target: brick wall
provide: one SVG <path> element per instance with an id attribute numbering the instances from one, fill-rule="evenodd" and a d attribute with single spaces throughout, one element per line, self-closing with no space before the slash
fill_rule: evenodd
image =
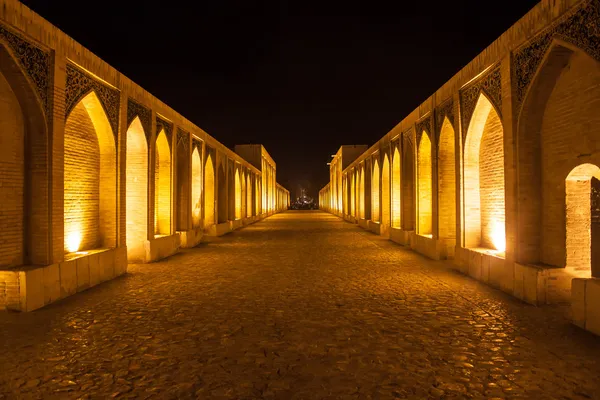
<path id="1" fill-rule="evenodd" d="M 380 220 L 380 174 L 379 161 L 374 159 L 373 164 L 373 168 L 371 184 L 371 219 L 376 222 Z"/>
<path id="2" fill-rule="evenodd" d="M 98 138 L 91 118 L 82 101 L 73 110 L 68 117 L 65 128 L 64 145 L 64 200 L 65 252 L 70 252 L 67 246 L 71 235 L 81 234 L 79 249 L 84 250 L 92 249 L 102 246 L 99 235 L 100 215 L 100 148 Z"/>
<path id="3" fill-rule="evenodd" d="M 381 172 L 381 205 L 382 203 L 381 212 L 381 222 L 383 226 L 389 226 L 391 218 L 390 216 L 391 212 L 390 207 L 391 207 L 390 190 L 390 166 L 389 159 L 387 154 L 385 154 Z"/>
<path id="4" fill-rule="evenodd" d="M 180 231 L 184 231 L 188 229 L 189 222 L 188 222 L 190 210 L 190 173 L 189 150 L 189 143 L 184 143 L 184 141 L 189 141 L 189 136 L 186 134 L 186 138 L 178 141 L 176 155 L 177 153 L 176 168 L 177 173 L 176 178 L 177 191 L 176 194 L 176 205 L 175 209 L 177 213 L 176 226 L 176 230 Z"/>
<path id="5" fill-rule="evenodd" d="M 392 226 L 396 228 L 400 228 L 401 224 L 401 160 L 399 151 L 397 146 L 395 147 L 392 160 L 392 182 L 391 186 L 392 206 Z"/>
<path id="6" fill-rule="evenodd" d="M 156 152 L 154 169 L 155 175 L 155 235 L 171 235 L 171 157 L 169 144 L 164 131 L 161 131 L 156 141 Z"/>
<path id="7" fill-rule="evenodd" d="M 23 233 L 24 226 L 23 219 L 24 173 L 25 175 L 24 154 L 25 131 L 22 111 L 18 101 L 9 84 L 2 74 L 0 74 L 0 196 L 2 203 L 0 210 L 0 267 L 15 266 L 23 263 Z M 2 288 L 0 288 L 0 296 L 2 296 Z"/>
<path id="8" fill-rule="evenodd" d="M 411 142 L 405 139 L 404 141 L 402 163 L 402 188 L 401 192 L 402 198 L 402 212 L 403 230 L 414 230 L 414 206 L 413 202 L 414 194 L 414 148 Z"/>
<path id="9" fill-rule="evenodd" d="M 418 233 L 422 235 L 430 235 L 432 232 L 432 148 L 431 141 L 427 133 L 423 132 L 418 146 L 417 157 L 417 166 L 418 214 Z"/>
<path id="10" fill-rule="evenodd" d="M 504 247 L 503 242 L 504 238 L 505 220 L 504 162 L 503 141 L 503 133 L 501 121 L 495 110 L 492 106 L 485 123 L 481 140 L 479 159 L 480 174 L 479 175 L 481 210 L 481 247 L 490 248 Z"/>
<path id="11" fill-rule="evenodd" d="M 246 216 L 250 218 L 253 214 L 252 199 L 253 199 L 252 190 L 252 175 L 249 171 L 246 176 Z"/>
<path id="12" fill-rule="evenodd" d="M 439 226 L 439 237 L 443 239 L 450 239 L 456 237 L 456 185 L 455 162 L 455 135 L 454 130 L 446 118 L 445 118 L 440 133 L 438 148 L 438 194 L 439 210 L 438 214 Z"/>
<path id="13" fill-rule="evenodd" d="M 564 266 L 566 258 L 566 234 L 565 197 L 566 190 L 565 180 L 571 171 L 579 164 L 587 163 L 600 166 L 600 112 L 600 71 L 596 63 L 583 53 L 575 52 L 559 76 L 543 112 L 541 135 L 542 203 L 542 230 L 541 261 L 549 265 Z"/>
<path id="14" fill-rule="evenodd" d="M 191 169 L 192 167 L 191 187 L 192 221 L 193 227 L 199 227 L 201 221 L 202 197 L 202 165 L 198 148 L 195 148 L 192 154 L 192 162 Z"/>
<path id="15" fill-rule="evenodd" d="M 215 180 L 213 162 L 211 155 L 208 155 L 205 163 L 204 186 L 204 225 L 207 226 L 211 225 L 215 223 Z"/>
<path id="16" fill-rule="evenodd" d="M 126 183 L 126 233 L 128 250 L 143 248 L 143 242 L 147 239 L 148 197 L 148 148 L 146 138 L 141 124 L 138 117 L 131 124 L 127 132 Z"/>

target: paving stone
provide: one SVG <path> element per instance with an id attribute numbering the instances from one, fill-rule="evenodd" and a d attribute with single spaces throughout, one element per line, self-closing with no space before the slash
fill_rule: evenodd
<path id="1" fill-rule="evenodd" d="M 130 265 L 128 274 L 31 313 L 0 313 L 0 398 L 88 398 L 357 399 L 496 398 L 555 399 L 600 398 L 600 339 L 569 324 L 569 306 L 533 307 L 454 271 L 447 262 L 433 261 L 330 215 L 318 212 L 285 212 L 154 264 Z"/>

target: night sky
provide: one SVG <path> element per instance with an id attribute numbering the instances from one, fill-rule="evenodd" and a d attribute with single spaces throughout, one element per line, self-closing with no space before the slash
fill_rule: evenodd
<path id="1" fill-rule="evenodd" d="M 264 145 L 277 163 L 277 180 L 295 195 L 302 186 L 314 197 L 328 180 L 328 162 L 341 144 L 373 144 L 536 4 L 533 0 L 508 0 L 491 4 L 477 0 L 393 2 L 361 1 L 255 1 L 251 0 L 169 1 L 154 2 L 129 0 L 93 2 L 54 0 L 24 0 L 25 4 L 117 69 L 230 148 L 236 144 L 259 143 Z"/>

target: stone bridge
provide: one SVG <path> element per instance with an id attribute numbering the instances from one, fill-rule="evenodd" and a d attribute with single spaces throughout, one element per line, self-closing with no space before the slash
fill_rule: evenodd
<path id="1" fill-rule="evenodd" d="M 321 208 L 434 259 L 451 259 L 458 270 L 527 302 L 538 305 L 571 302 L 574 323 L 600 335 L 600 278 L 600 248 L 600 168 L 600 1 L 542 1 L 372 146 L 342 146 L 330 163 L 330 182 L 320 192 Z"/>
<path id="2" fill-rule="evenodd" d="M 30 311 L 125 273 L 129 262 L 150 262 L 172 255 L 182 247 L 194 247 L 204 235 L 219 236 L 288 208 L 289 192 L 276 182 L 276 164 L 262 145 L 239 145 L 232 151 L 16 0 L 1 0 L 0 5 L 0 199 L 0 309 Z"/>

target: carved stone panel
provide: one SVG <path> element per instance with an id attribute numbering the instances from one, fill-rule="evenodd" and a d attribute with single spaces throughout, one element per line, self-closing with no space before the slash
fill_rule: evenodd
<path id="1" fill-rule="evenodd" d="M 171 147 L 172 137 L 173 125 L 170 123 L 157 116 L 156 119 L 156 136 L 164 129 L 165 133 L 170 149 Z"/>
<path id="2" fill-rule="evenodd" d="M 69 115 L 72 110 L 83 97 L 87 95 L 90 91 L 94 91 L 103 107 L 116 139 L 117 136 L 120 101 L 120 94 L 118 90 L 102 83 L 73 65 L 67 63 L 66 70 L 65 107 L 65 118 Z"/>
<path id="3" fill-rule="evenodd" d="M 198 149 L 198 152 L 201 156 L 202 152 L 202 143 L 201 141 L 194 138 L 192 138 L 192 152 L 196 149 Z"/>
<path id="4" fill-rule="evenodd" d="M 420 143 L 421 137 L 424 130 L 429 136 L 430 140 L 432 140 L 431 133 L 432 132 L 431 127 L 431 115 L 429 115 L 416 123 L 416 140 L 417 144 Z"/>
<path id="5" fill-rule="evenodd" d="M 454 99 L 450 98 L 438 106 L 435 111 L 435 128 L 436 144 L 439 139 L 441 133 L 441 129 L 445 118 L 447 118 L 454 129 L 454 107 L 453 100 Z"/>
<path id="6" fill-rule="evenodd" d="M 127 126 L 129 127 L 135 118 L 135 117 L 139 117 L 142 126 L 147 140 L 148 141 L 150 137 L 151 133 L 151 110 L 148 108 L 136 102 L 131 99 L 128 99 L 127 116 Z"/>
<path id="7" fill-rule="evenodd" d="M 7 44 L 21 66 L 33 83 L 37 92 L 43 108 L 47 115 L 49 114 L 49 92 L 51 85 L 51 57 L 50 52 L 45 51 L 31 43 L 19 34 L 7 29 L 0 23 L 0 38 Z"/>
<path id="8" fill-rule="evenodd" d="M 460 91 L 461 113 L 461 124 L 463 140 L 465 139 L 470 121 L 476 106 L 479 96 L 482 92 L 486 95 L 501 117 L 502 98 L 501 93 L 501 80 L 500 65 L 497 65 L 488 71 L 484 76 L 480 77 L 475 81 L 471 83 L 464 89 Z"/>
<path id="9" fill-rule="evenodd" d="M 517 111 L 520 107 L 528 87 L 545 54 L 549 48 L 553 39 L 557 38 L 580 48 L 596 60 L 600 61 L 600 1 L 596 0 L 583 1 L 581 6 L 563 16 L 556 22 L 514 52 L 513 63 L 516 79 Z"/>
<path id="10" fill-rule="evenodd" d="M 189 133 L 184 131 L 180 128 L 177 128 L 177 145 L 179 146 L 180 142 L 182 144 L 185 150 L 188 150 L 189 138 Z"/>

